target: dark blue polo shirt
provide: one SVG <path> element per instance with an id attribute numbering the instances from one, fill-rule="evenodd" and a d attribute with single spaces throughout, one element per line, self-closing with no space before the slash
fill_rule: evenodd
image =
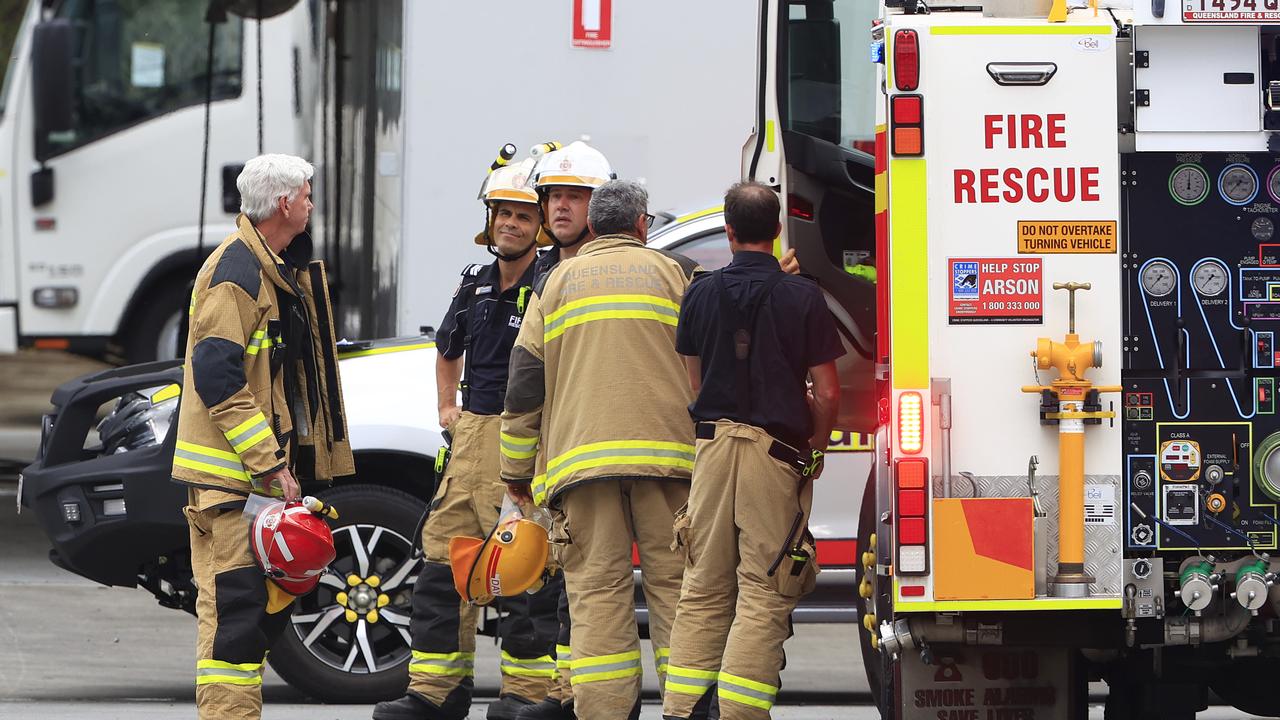
<path id="1" fill-rule="evenodd" d="M 502 412 L 508 376 L 508 362 L 528 303 L 535 274 L 535 263 L 531 263 L 519 281 L 505 292 L 501 292 L 501 280 L 497 260 L 486 266 L 472 265 L 464 270 L 462 280 L 436 336 L 438 352 L 450 360 L 466 354 L 464 381 L 467 385 L 462 409 L 481 415 L 496 415 Z"/>
<path id="2" fill-rule="evenodd" d="M 711 272 L 696 279 L 686 292 L 680 312 L 676 343 L 679 354 L 700 357 L 702 389 L 689 410 L 695 422 L 727 419 L 761 428 L 777 439 L 804 451 L 814 428 L 806 397 L 807 369 L 836 359 L 845 354 L 819 285 L 801 276 L 785 276 L 760 305 L 752 335 L 750 358 L 750 417 L 740 417 L 737 384 L 737 368 L 733 342 L 734 320 L 722 318 L 719 289 Z M 782 272 L 776 258 L 766 253 L 740 250 L 724 270 L 724 286 L 733 303 L 744 315 L 770 275 Z"/>

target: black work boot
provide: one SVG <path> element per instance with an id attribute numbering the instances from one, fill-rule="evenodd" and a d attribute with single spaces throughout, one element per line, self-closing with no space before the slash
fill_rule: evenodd
<path id="1" fill-rule="evenodd" d="M 501 694 L 498 700 L 488 705 L 486 716 L 487 720 L 515 720 L 521 716 L 522 709 L 535 706 L 533 701 L 514 693 Z"/>
<path id="2" fill-rule="evenodd" d="M 546 698 L 539 703 L 523 708 L 516 717 L 520 720 L 576 720 L 571 699 L 566 705 L 562 705 L 560 701 L 552 698 Z"/>
<path id="3" fill-rule="evenodd" d="M 372 716 L 373 720 L 466 720 L 469 708 L 458 704 L 452 694 L 443 707 L 437 706 L 419 693 L 409 689 L 404 696 L 396 700 L 379 702 L 374 708 Z"/>

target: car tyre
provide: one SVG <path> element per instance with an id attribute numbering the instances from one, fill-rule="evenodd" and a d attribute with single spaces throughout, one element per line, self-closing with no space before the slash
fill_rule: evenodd
<path id="1" fill-rule="evenodd" d="M 291 686 L 322 702 L 366 704 L 402 696 L 408 684 L 407 665 L 411 655 L 409 629 L 413 584 L 423 561 L 415 549 L 415 534 L 426 511 L 426 502 L 400 490 L 368 484 L 355 484 L 335 488 L 316 494 L 336 509 L 340 516 L 331 525 L 338 554 L 316 591 L 295 601 L 291 622 L 270 652 L 269 661 L 273 669 Z M 386 595 L 385 604 L 357 605 L 353 598 L 370 596 Z M 351 575 L 376 581 L 352 584 Z M 355 621 L 348 613 L 354 607 Z"/>

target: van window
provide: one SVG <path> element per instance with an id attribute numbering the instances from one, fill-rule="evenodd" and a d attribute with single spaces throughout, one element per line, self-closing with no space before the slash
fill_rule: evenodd
<path id="1" fill-rule="evenodd" d="M 28 12 L 26 4 L 21 2 L 0 3 L 0 117 L 4 117 L 6 101 L 12 81 L 12 74 L 15 63 L 13 61 L 21 50 L 16 44 L 17 39 L 24 26 L 24 13 Z"/>
<path id="2" fill-rule="evenodd" d="M 74 130 L 62 137 L 49 138 L 54 152 L 64 152 L 111 133 L 185 107 L 204 103 L 209 26 L 203 20 L 207 3 L 185 0 L 70 0 L 60 5 L 57 16 L 73 20 L 78 32 Z M 243 20 L 230 15 L 228 21 L 217 26 L 212 78 L 214 100 L 239 97 L 242 83 Z"/>
<path id="3" fill-rule="evenodd" d="M 878 17 L 878 3 L 865 0 L 791 0 L 788 5 L 788 23 L 785 80 L 779 86 L 784 129 L 818 138 L 845 148 L 871 153 L 874 141 L 877 66 L 870 61 L 871 22 Z"/>

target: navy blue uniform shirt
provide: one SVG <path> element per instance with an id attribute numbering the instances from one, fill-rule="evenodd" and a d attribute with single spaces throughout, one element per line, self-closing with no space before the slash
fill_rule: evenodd
<path id="1" fill-rule="evenodd" d="M 497 260 L 486 266 L 471 265 L 464 270 L 462 280 L 436 336 L 437 349 L 444 357 L 453 360 L 466 353 L 464 380 L 467 388 L 464 392 L 463 410 L 482 415 L 496 415 L 502 412 L 508 377 L 508 362 L 529 300 L 535 272 L 535 262 L 530 264 L 518 282 L 503 293 Z"/>
<path id="2" fill-rule="evenodd" d="M 785 276 L 760 305 L 751 334 L 750 367 L 750 417 L 740 417 L 733 335 L 737 325 L 722 317 L 719 289 L 712 273 L 697 278 L 686 292 L 680 312 L 676 343 L 678 353 L 701 358 L 701 390 L 689 409 L 694 421 L 730 420 L 759 427 L 772 436 L 800 450 L 806 450 L 813 431 L 812 420 L 806 398 L 807 369 L 839 358 L 845 353 L 820 288 L 812 280 L 798 276 Z M 765 279 L 782 271 L 776 258 L 770 254 L 752 251 L 738 251 L 723 272 L 724 286 L 733 303 L 745 317 L 750 303 L 762 290 Z"/>

